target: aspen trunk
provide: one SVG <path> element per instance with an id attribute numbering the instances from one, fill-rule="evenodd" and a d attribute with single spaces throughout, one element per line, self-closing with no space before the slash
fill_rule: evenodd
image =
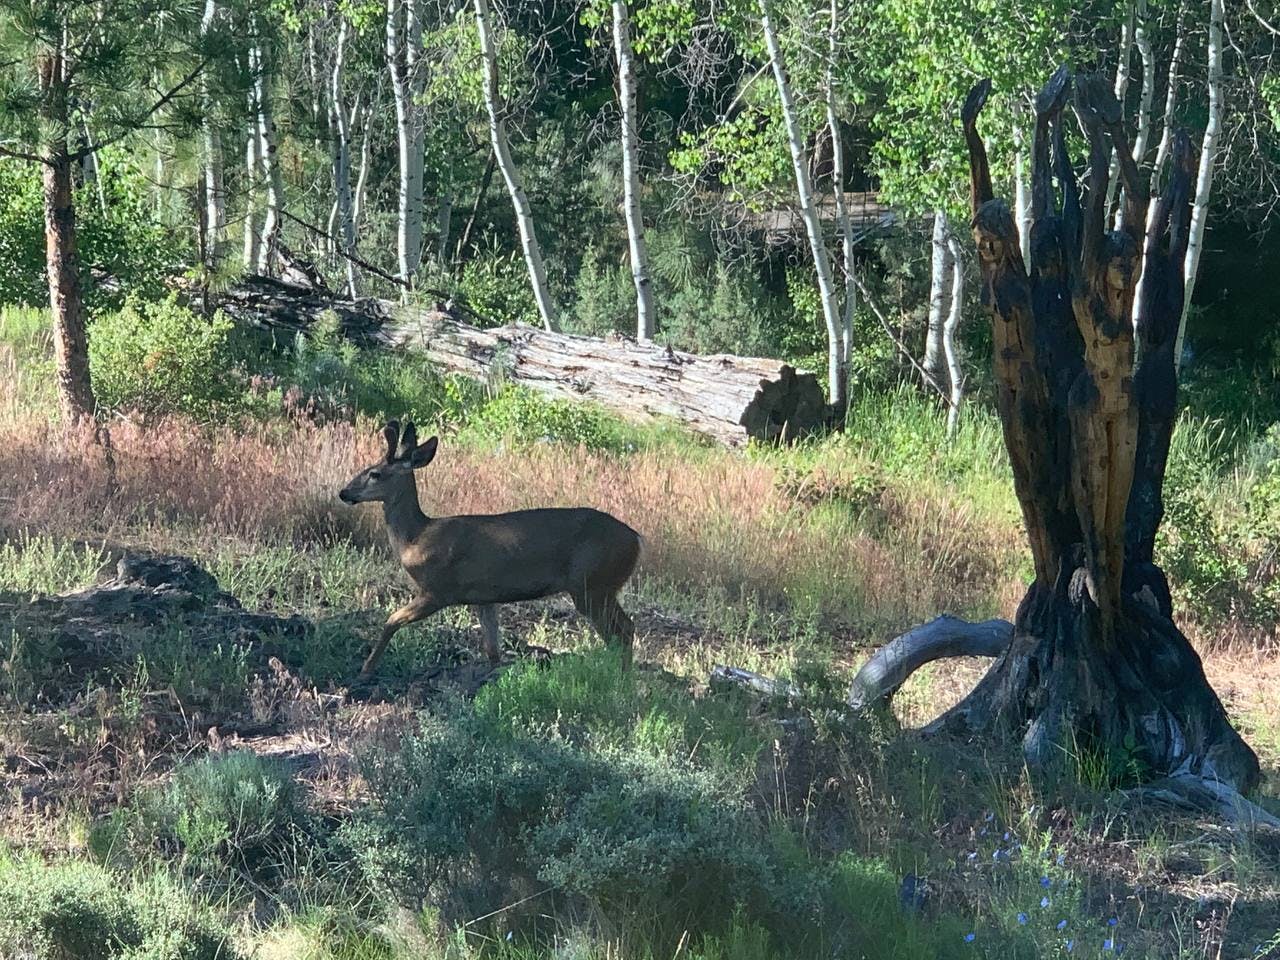
<path id="1" fill-rule="evenodd" d="M 206 253 L 206 268 L 214 268 L 221 262 L 226 228 L 225 192 L 223 180 L 221 139 L 215 114 L 215 105 L 209 89 L 208 78 L 202 74 L 200 81 L 200 95 L 203 115 L 201 122 L 201 141 L 202 151 L 200 176 L 203 182 L 205 211 L 204 220 L 206 235 L 204 246 Z M 200 27 L 201 39 L 207 39 L 212 30 L 217 13 L 217 0 L 206 0 Z"/>
<path id="2" fill-rule="evenodd" d="M 355 244 L 355 226 L 350 175 L 350 126 L 343 95 L 342 81 L 349 27 L 346 17 L 341 15 L 339 30 L 334 53 L 334 61 L 330 75 L 331 125 L 335 135 L 334 179 L 337 231 L 329 231 L 338 237 L 341 244 L 347 279 L 347 295 L 354 299 L 358 294 L 355 262 L 351 259 Z"/>
<path id="3" fill-rule="evenodd" d="M 498 76 L 497 54 L 488 0 L 473 0 L 484 73 L 484 95 L 495 162 L 506 183 L 512 202 L 521 238 L 521 243 L 533 293 L 546 331 L 558 330 L 557 310 L 550 294 L 540 247 L 535 231 L 531 209 L 510 151 L 504 120 Z"/>
<path id="4" fill-rule="evenodd" d="M 421 83 L 419 65 L 422 29 L 418 0 L 387 0 L 385 53 L 392 84 L 396 118 L 399 170 L 397 201 L 397 250 L 399 277 L 407 284 L 412 285 L 421 262 L 423 230 L 424 129 L 416 99 Z"/>
<path id="5" fill-rule="evenodd" d="M 354 228 L 358 231 L 365 210 L 367 185 L 371 162 L 371 129 L 374 113 L 378 98 L 375 97 L 366 105 L 361 113 L 361 137 L 360 160 L 354 191 L 352 207 L 352 219 Z"/>
<path id="6" fill-rule="evenodd" d="M 839 347 L 841 374 L 839 381 L 841 392 L 832 398 L 838 412 L 848 407 L 848 391 L 853 342 L 853 327 L 857 296 L 854 255 L 855 238 L 845 199 L 845 184 L 846 176 L 842 136 L 836 108 L 834 66 L 838 54 L 839 14 L 838 0 L 831 0 L 828 39 L 828 55 L 825 73 L 825 102 L 828 126 L 832 147 L 832 175 L 837 227 L 842 242 L 842 266 L 844 281 L 843 309 Z"/>
<path id="7" fill-rule="evenodd" d="M 245 209 L 243 221 L 243 266 L 246 273 L 256 273 L 261 243 L 261 236 L 257 224 L 257 198 L 259 190 L 259 149 L 260 143 L 257 122 L 256 97 L 251 79 L 248 92 L 249 124 L 245 157 Z M 247 52 L 248 69 L 251 77 L 255 69 L 256 56 L 251 44 Z"/>
<path id="8" fill-rule="evenodd" d="M 656 321 L 640 197 L 638 126 L 634 63 L 630 34 L 629 14 L 625 0 L 613 0 L 612 6 L 614 47 L 618 73 L 619 100 L 621 113 L 621 140 L 623 163 L 624 208 L 628 234 L 632 276 L 636 290 L 637 317 L 636 338 L 641 341 L 651 340 L 656 332 Z"/>
<path id="9" fill-rule="evenodd" d="M 1223 112 L 1222 91 L 1222 66 L 1224 11 L 1224 0 L 1211 0 L 1208 45 L 1208 119 L 1202 141 L 1184 270 L 1185 295 L 1175 343 L 1175 364 L 1180 365 L 1185 337 L 1185 330 L 1202 251 Z"/>
<path id="10" fill-rule="evenodd" d="M 1030 264 L 1030 230 L 1032 219 L 1029 184 L 1026 175 L 1026 153 L 1024 137 L 1021 127 L 1015 127 L 1013 135 L 1015 147 L 1015 215 L 1019 228 L 1021 250 L 1025 264 Z"/>
<path id="11" fill-rule="evenodd" d="M 270 55 L 265 53 L 262 45 L 256 45 L 256 68 L 254 83 L 257 127 L 259 140 L 258 157 L 266 187 L 266 205 L 261 242 L 258 249 L 257 273 L 269 276 L 276 266 L 279 238 L 282 222 L 283 187 L 278 155 L 278 140 L 275 126 L 271 80 L 272 65 Z"/>
<path id="12" fill-rule="evenodd" d="M 934 219 L 931 243 L 931 277 L 925 354 L 922 366 L 925 372 L 936 381 L 941 382 L 945 356 L 943 341 L 947 299 L 947 291 L 951 270 L 951 256 L 948 244 L 950 233 L 945 212 L 940 209 L 934 211 Z"/>
<path id="13" fill-rule="evenodd" d="M 806 229 L 813 257 L 828 340 L 828 364 L 829 398 L 835 407 L 842 409 L 845 398 L 845 373 L 841 356 L 841 322 L 837 296 L 826 245 L 813 195 L 804 136 L 793 100 L 787 69 L 771 14 L 769 0 L 759 0 L 762 25 L 776 83 L 796 183 L 798 204 Z"/>
<path id="14" fill-rule="evenodd" d="M 951 300 L 947 318 L 944 324 L 942 338 L 950 385 L 950 406 L 948 414 L 947 431 L 949 437 L 953 437 L 958 427 L 960 412 L 964 397 L 965 381 L 956 337 L 962 317 L 964 298 L 964 283 L 963 254 L 956 236 L 948 231 L 947 246 L 951 269 Z"/>

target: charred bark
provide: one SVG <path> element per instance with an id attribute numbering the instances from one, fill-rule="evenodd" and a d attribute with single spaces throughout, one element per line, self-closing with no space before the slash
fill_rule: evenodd
<path id="1" fill-rule="evenodd" d="M 1121 121 L 1119 104 L 1106 83 L 1096 76 L 1077 80 L 1075 108 L 1090 146 L 1090 177 L 1082 204 L 1066 149 L 1063 117 L 1070 77 L 1064 67 L 1054 74 L 1037 99 L 1037 133 L 1033 157 L 1031 263 L 1025 271 L 1017 228 L 1006 204 L 994 197 L 977 120 L 990 87 L 985 80 L 972 91 L 961 115 L 970 156 L 973 223 L 983 282 L 982 301 L 993 316 L 998 404 L 1036 575 L 1017 612 L 1010 643 L 970 695 L 932 724 L 930 730 L 1020 734 L 1027 760 L 1042 767 L 1080 750 L 1126 756 L 1132 774 L 1213 785 L 1212 796 L 1249 791 L 1259 783 L 1258 759 L 1232 727 L 1191 645 L 1175 625 L 1166 579 L 1154 560 L 1154 544 L 1163 514 L 1162 489 L 1176 403 L 1175 345 L 1185 292 L 1183 270 L 1190 225 L 1191 149 L 1185 133 L 1174 136 L 1172 175 L 1148 225 L 1148 202 Z M 1125 199 L 1118 229 L 1107 230 L 1108 158 L 1113 151 Z M 884 673 L 894 655 L 890 644 L 867 667 Z M 1143 290 L 1136 318 L 1137 348 L 1135 361 L 1133 302 L 1140 282 Z"/>

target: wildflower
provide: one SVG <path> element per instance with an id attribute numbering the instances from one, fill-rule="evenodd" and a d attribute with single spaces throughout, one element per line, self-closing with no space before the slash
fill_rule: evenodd
<path id="1" fill-rule="evenodd" d="M 993 821 L 994 817 L 994 813 L 988 812 L 983 819 L 987 822 Z"/>
<path id="2" fill-rule="evenodd" d="M 1074 939 L 1068 939 L 1065 944 L 1065 948 L 1068 953 L 1072 952 L 1074 948 Z"/>
<path id="3" fill-rule="evenodd" d="M 1118 918 L 1114 916 L 1108 919 L 1107 924 L 1110 927 L 1115 927 L 1118 923 Z"/>
<path id="4" fill-rule="evenodd" d="M 1057 931 L 1061 931 L 1065 929 L 1067 925 L 1067 920 L 1062 918 L 1056 926 Z"/>
<path id="5" fill-rule="evenodd" d="M 1041 908 L 1047 908 L 1051 902 L 1049 897 L 1046 896 L 1041 898 L 1040 904 Z"/>
<path id="6" fill-rule="evenodd" d="M 1002 838 L 1004 842 L 1009 842 L 1011 835 L 1009 831 L 1005 831 Z"/>
<path id="7" fill-rule="evenodd" d="M 976 860 L 977 856 L 977 851 L 971 851 L 967 856 L 967 861 L 972 861 Z"/>
<path id="8" fill-rule="evenodd" d="M 1050 887 L 1051 883 L 1051 879 L 1047 875 L 1041 877 L 1040 881 L 1040 885 L 1045 888 Z"/>
<path id="9" fill-rule="evenodd" d="M 1114 940 L 1111 938 L 1104 939 L 1103 948 L 1104 951 L 1113 951 L 1115 948 Z"/>
<path id="10" fill-rule="evenodd" d="M 1063 866 L 1065 861 L 1065 853 L 1059 853 L 1056 859 L 1056 864 L 1059 866 Z"/>
<path id="11" fill-rule="evenodd" d="M 1025 925 L 1028 921 L 1027 914 L 1020 912 L 1017 915 L 1017 920 L 1020 925 Z"/>
<path id="12" fill-rule="evenodd" d="M 964 940 L 966 943 L 970 943 L 974 941 L 977 935 L 973 932 L 970 932 L 965 935 Z"/>

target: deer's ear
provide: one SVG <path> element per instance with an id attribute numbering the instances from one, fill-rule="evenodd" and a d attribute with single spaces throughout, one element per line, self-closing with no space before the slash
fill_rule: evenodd
<path id="1" fill-rule="evenodd" d="M 411 468 L 415 470 L 424 467 L 430 463 L 436 454 L 438 446 L 438 437 L 434 436 L 412 450 L 410 457 Z"/>
<path id="2" fill-rule="evenodd" d="M 397 460 L 406 460 L 410 458 L 417 444 L 417 435 L 415 425 L 411 422 L 406 422 L 403 427 L 398 447 L 395 455 Z"/>
<path id="3" fill-rule="evenodd" d="M 398 421 L 392 420 L 387 423 L 382 430 L 382 434 L 387 447 L 387 450 L 385 459 L 389 462 L 394 460 L 397 446 L 400 434 L 400 426 Z"/>

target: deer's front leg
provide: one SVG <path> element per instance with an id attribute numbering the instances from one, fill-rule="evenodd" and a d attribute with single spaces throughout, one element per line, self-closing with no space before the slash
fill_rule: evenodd
<path id="1" fill-rule="evenodd" d="M 389 617 L 384 626 L 379 641 L 375 644 L 364 663 L 361 672 L 362 677 L 369 676 L 383 655 L 391 638 L 401 627 L 425 619 L 445 606 L 428 597 L 415 597 L 412 601 L 394 611 Z"/>

